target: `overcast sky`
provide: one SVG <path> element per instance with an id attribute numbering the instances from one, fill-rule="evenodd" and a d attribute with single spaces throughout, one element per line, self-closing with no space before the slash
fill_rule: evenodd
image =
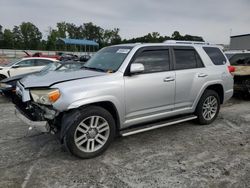
<path id="1" fill-rule="evenodd" d="M 121 1 L 117 0 L 1 0 L 0 5 L 0 24 L 5 28 L 11 28 L 15 25 L 19 25 L 22 21 L 29 21 L 37 25 L 42 33 L 46 35 L 49 26 L 54 27 L 57 22 L 65 21 L 78 25 L 87 22 L 92 22 L 106 29 L 109 29 L 117 27 L 121 29 L 120 34 L 123 38 L 129 38 L 141 36 L 151 32 L 157 31 L 162 35 L 171 35 L 176 29 L 182 34 L 188 34 L 202 36 L 206 41 L 214 43 L 229 43 L 230 32 L 233 35 L 250 33 L 250 0 L 125 0 Z"/>

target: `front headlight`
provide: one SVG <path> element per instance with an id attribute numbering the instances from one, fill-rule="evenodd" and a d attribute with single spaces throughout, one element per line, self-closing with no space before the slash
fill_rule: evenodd
<path id="1" fill-rule="evenodd" d="M 30 91 L 31 95 L 34 101 L 35 102 L 41 104 L 50 105 L 57 101 L 60 97 L 60 93 L 59 89 L 33 89 L 31 90 Z"/>
<path id="2" fill-rule="evenodd" d="M 0 88 L 12 88 L 12 85 L 11 85 L 4 83 L 0 83 Z"/>

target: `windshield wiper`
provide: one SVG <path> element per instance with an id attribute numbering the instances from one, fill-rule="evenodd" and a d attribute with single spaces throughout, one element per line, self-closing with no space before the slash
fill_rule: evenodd
<path id="1" fill-rule="evenodd" d="M 90 67 L 84 66 L 80 68 L 82 68 L 85 69 L 98 71 L 101 72 L 106 72 L 108 71 L 100 68 Z"/>

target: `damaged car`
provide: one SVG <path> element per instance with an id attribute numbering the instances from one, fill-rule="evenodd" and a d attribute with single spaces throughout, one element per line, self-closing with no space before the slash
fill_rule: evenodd
<path id="1" fill-rule="evenodd" d="M 100 50 L 79 70 L 68 70 L 50 71 L 40 75 L 30 75 L 17 82 L 16 97 L 13 101 L 16 107 L 16 115 L 31 127 L 55 133 L 66 149 L 75 156 L 82 158 L 91 158 L 102 154 L 108 147 L 116 136 L 127 136 L 167 126 L 187 121 L 194 120 L 199 124 L 204 125 L 212 123 L 216 118 L 220 109 L 220 105 L 230 99 L 233 94 L 233 79 L 231 66 L 223 53 L 218 46 L 201 42 L 183 41 L 167 41 L 163 43 L 147 44 L 126 44 L 107 47 Z"/>
<path id="2" fill-rule="evenodd" d="M 235 67 L 234 78 L 234 90 L 236 94 L 240 94 L 241 95 L 245 98 L 249 98 L 250 96 L 250 51 L 246 50 L 237 50 L 233 51 L 226 51 L 225 53 L 230 62 L 231 65 Z"/>
<path id="3" fill-rule="evenodd" d="M 42 70 L 35 72 L 23 74 L 7 78 L 0 80 L 0 94 L 2 94 L 9 99 L 12 99 L 16 94 L 16 83 L 21 79 L 29 75 L 30 75 L 34 74 L 39 75 L 43 74 L 48 71 L 63 70 L 68 69 L 73 70 L 77 70 L 81 68 L 84 64 L 86 62 L 82 62 L 70 61 L 62 62 L 56 61 L 56 62 L 49 64 L 42 69 Z"/>

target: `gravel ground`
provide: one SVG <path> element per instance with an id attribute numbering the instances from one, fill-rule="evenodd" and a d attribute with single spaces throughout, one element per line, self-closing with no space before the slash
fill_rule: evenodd
<path id="1" fill-rule="evenodd" d="M 250 187 L 250 101 L 245 101 L 236 99 L 232 99 L 222 107 L 220 115 L 213 124 L 206 126 L 197 126 L 192 122 L 188 122 L 155 130 L 124 138 L 118 138 L 104 154 L 96 158 L 87 160 L 81 160 L 70 155 L 62 149 L 53 135 L 39 133 L 34 130 L 27 132 L 27 126 L 15 117 L 13 105 L 0 99 L 0 187 L 112 187 L 211 187 L 238 187 L 242 188 L 246 187 Z"/>

